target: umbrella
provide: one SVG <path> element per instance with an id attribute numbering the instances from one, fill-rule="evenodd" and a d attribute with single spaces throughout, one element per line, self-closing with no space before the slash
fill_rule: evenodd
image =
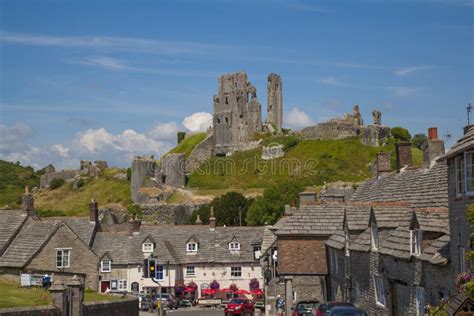
<path id="1" fill-rule="evenodd" d="M 202 288 L 201 293 L 204 294 L 212 295 L 216 293 L 216 290 L 212 289 L 203 289 Z"/>
<path id="2" fill-rule="evenodd" d="M 259 289 L 254 289 L 256 290 L 253 290 L 250 292 L 254 295 L 262 295 L 264 294 L 263 290 Z"/>
<path id="3" fill-rule="evenodd" d="M 194 292 L 196 289 L 197 288 L 191 287 L 187 287 L 183 290 L 186 292 Z"/>
<path id="4" fill-rule="evenodd" d="M 241 289 L 236 291 L 235 290 L 235 294 L 242 295 L 242 294 L 247 295 L 251 293 L 245 290 Z"/>
<path id="5" fill-rule="evenodd" d="M 219 290 L 220 292 L 229 293 L 233 292 L 233 290 L 229 288 L 224 288 Z"/>

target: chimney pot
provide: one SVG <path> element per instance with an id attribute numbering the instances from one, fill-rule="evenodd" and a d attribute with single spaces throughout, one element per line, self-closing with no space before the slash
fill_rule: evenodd
<path id="1" fill-rule="evenodd" d="M 377 177 L 379 178 L 390 173 L 391 171 L 391 154 L 387 152 L 379 152 L 377 155 L 376 161 L 376 165 Z"/>
<path id="2" fill-rule="evenodd" d="M 306 205 L 310 205 L 316 203 L 316 193 L 314 192 L 302 192 L 299 194 L 300 202 L 300 207 Z"/>
<path id="3" fill-rule="evenodd" d="M 195 223 L 197 225 L 201 225 L 202 223 L 201 218 L 200 220 L 200 216 L 198 213 L 197 216 Z"/>
<path id="4" fill-rule="evenodd" d="M 437 140 L 438 138 L 438 132 L 437 127 L 432 127 L 428 129 L 428 140 Z"/>
<path id="5" fill-rule="evenodd" d="M 413 165 L 412 164 L 412 144 L 409 142 L 399 142 L 401 143 L 396 143 L 396 151 L 397 169 L 398 173 L 404 167 Z"/>
<path id="6" fill-rule="evenodd" d="M 95 222 L 97 225 L 99 221 L 99 218 L 98 220 L 99 214 L 98 203 L 93 199 L 92 198 L 90 205 L 90 222 Z"/>
<path id="7" fill-rule="evenodd" d="M 214 208 L 212 206 L 211 209 L 209 221 L 210 227 L 211 229 L 215 229 L 216 227 L 216 220 L 214 212 Z"/>

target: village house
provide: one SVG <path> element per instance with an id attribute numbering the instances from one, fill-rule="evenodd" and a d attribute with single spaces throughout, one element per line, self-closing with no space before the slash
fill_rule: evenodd
<path id="1" fill-rule="evenodd" d="M 28 282 L 41 282 L 41 276 L 45 274 L 51 275 L 54 280 L 68 280 L 74 275 L 80 277 L 88 288 L 97 289 L 98 281 L 98 273 L 97 268 L 98 258 L 91 248 L 98 225 L 98 221 L 87 218 L 50 218 L 40 219 L 35 215 L 33 195 L 26 190 L 23 196 L 23 210 L 0 210 L 0 221 L 4 223 L 1 234 L 0 273 L 1 277 L 10 279 L 19 280 L 21 274 L 25 274 L 30 278 L 36 278 Z"/>
<path id="2" fill-rule="evenodd" d="M 195 283 L 198 287 L 195 294 L 199 298 L 202 289 L 207 289 L 212 281 L 217 281 L 221 288 L 229 288 L 232 284 L 236 285 L 239 289 L 250 290 L 250 281 L 255 278 L 263 286 L 262 271 L 258 260 L 260 251 L 263 232 L 263 227 L 216 227 L 215 218 L 211 218 L 211 225 L 142 225 L 137 221 L 133 222 L 134 228 L 132 234 L 126 232 L 98 232 L 93 248 L 101 259 L 100 284 L 101 291 L 109 290 L 126 291 L 144 291 L 156 294 L 160 286 L 163 292 L 174 293 L 175 287 Z M 157 264 L 157 284 L 150 278 L 144 277 L 144 265 L 147 258 L 155 260 Z"/>

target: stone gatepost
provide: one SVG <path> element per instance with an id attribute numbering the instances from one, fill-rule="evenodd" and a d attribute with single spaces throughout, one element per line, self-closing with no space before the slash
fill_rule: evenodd
<path id="1" fill-rule="evenodd" d="M 62 283 L 58 282 L 54 282 L 52 286 L 49 288 L 54 306 L 60 310 L 60 314 L 63 315 L 67 315 L 68 303 L 68 292 L 66 287 Z"/>
<path id="2" fill-rule="evenodd" d="M 69 311 L 70 311 L 69 315 L 72 316 L 82 316 L 83 312 L 82 311 L 83 307 L 84 295 L 84 283 L 76 276 L 78 275 L 74 275 L 71 281 L 68 285 L 70 296 L 70 302 Z"/>
<path id="3" fill-rule="evenodd" d="M 293 277 L 287 276 L 285 278 L 284 276 L 285 286 L 285 305 L 286 315 L 292 315 L 293 295 L 293 288 L 292 283 Z"/>

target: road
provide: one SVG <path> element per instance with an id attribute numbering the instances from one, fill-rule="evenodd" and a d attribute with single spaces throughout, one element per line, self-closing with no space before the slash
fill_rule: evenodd
<path id="1" fill-rule="evenodd" d="M 198 309 L 192 308 L 194 309 L 182 309 L 167 311 L 167 316 L 224 316 L 224 314 L 223 309 Z M 142 316 L 150 316 L 154 315 L 154 316 L 158 315 L 158 312 L 156 311 L 153 313 L 142 311 L 141 311 L 139 315 Z"/>

